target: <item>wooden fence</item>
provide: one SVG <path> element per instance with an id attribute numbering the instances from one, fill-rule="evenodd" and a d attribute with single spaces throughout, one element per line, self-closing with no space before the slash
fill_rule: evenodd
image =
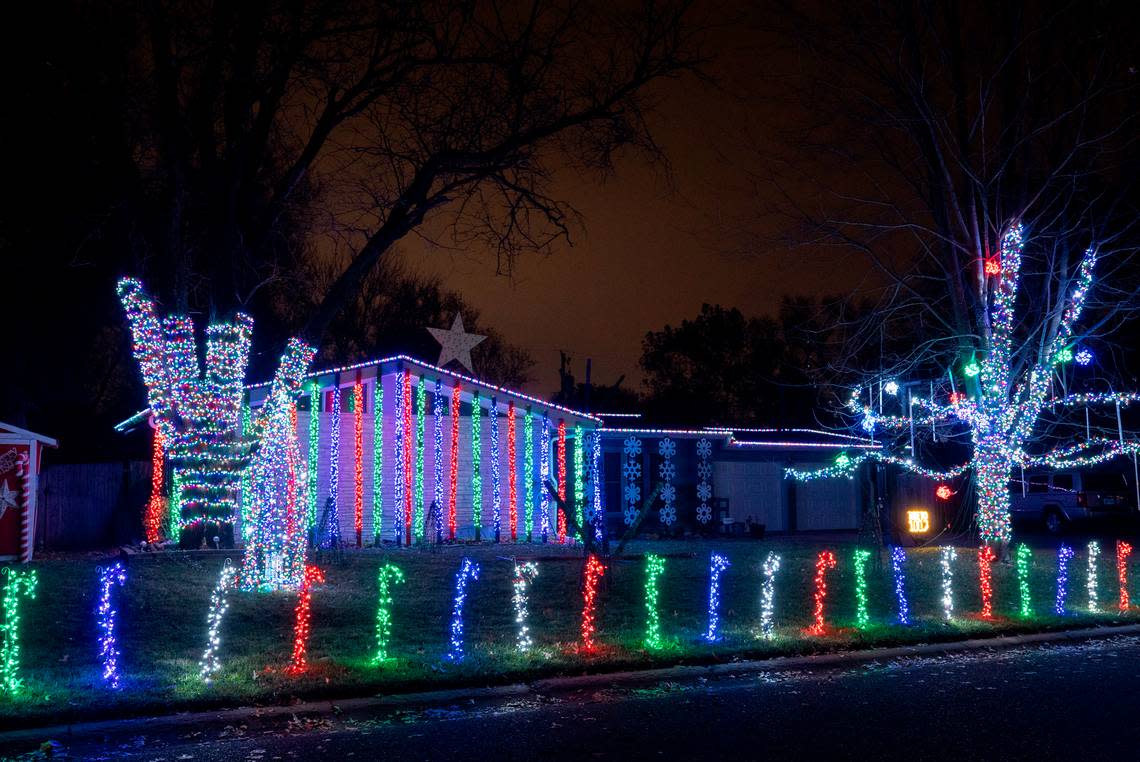
<path id="1" fill-rule="evenodd" d="M 142 533 L 141 516 L 150 491 L 150 463 L 140 461 L 124 461 L 112 463 L 47 464 L 39 476 L 36 546 L 50 550 L 78 550 L 104 548 L 140 539 Z"/>

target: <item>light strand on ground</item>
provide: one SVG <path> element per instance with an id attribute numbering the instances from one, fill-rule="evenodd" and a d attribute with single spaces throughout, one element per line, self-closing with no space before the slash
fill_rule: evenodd
<path id="1" fill-rule="evenodd" d="M 383 379 L 378 370 L 374 387 L 373 416 L 373 472 L 372 495 L 372 520 L 374 543 L 380 545 L 382 533 L 383 509 L 382 489 L 383 485 L 383 456 L 384 448 L 383 425 L 384 421 L 383 412 L 384 393 L 383 388 Z"/>
<path id="2" fill-rule="evenodd" d="M 478 580 L 480 565 L 467 557 L 463 557 L 459 571 L 456 573 L 455 594 L 450 630 L 448 658 L 453 661 L 461 661 L 464 657 L 464 606 L 467 595 L 467 585 L 470 580 Z"/>
<path id="3" fill-rule="evenodd" d="M 861 629 L 867 627 L 870 622 L 868 607 L 866 565 L 871 556 L 871 552 L 867 549 L 859 548 L 853 552 L 853 561 L 855 577 L 856 617 L 856 626 Z"/>
<path id="4" fill-rule="evenodd" d="M 441 543 L 443 539 L 443 520 L 444 516 L 443 493 L 443 420 L 444 398 L 442 383 L 437 379 L 434 386 L 433 403 L 433 500 L 435 524 L 436 542 Z"/>
<path id="5" fill-rule="evenodd" d="M 825 613 L 825 602 L 827 593 L 826 574 L 829 569 L 834 569 L 837 565 L 837 561 L 833 552 L 825 549 L 818 554 L 816 564 L 813 617 L 814 621 L 807 631 L 808 635 L 819 636 L 826 632 Z"/>
<path id="6" fill-rule="evenodd" d="M 544 412 L 541 423 L 540 454 L 540 468 L 538 488 L 539 494 L 540 531 L 542 542 L 547 543 L 552 528 L 549 515 L 550 501 L 547 486 L 551 476 L 551 465 L 550 461 L 552 440 L 550 420 Z"/>
<path id="7" fill-rule="evenodd" d="M 774 637 L 774 597 L 775 593 L 774 580 L 781 564 L 781 557 L 774 552 L 770 551 L 765 558 L 762 569 L 764 576 L 761 592 L 761 636 L 768 641 Z"/>
<path id="8" fill-rule="evenodd" d="M 410 370 L 405 369 L 402 376 L 403 416 L 404 440 L 404 480 L 405 484 L 403 514 L 404 541 L 408 546 L 412 546 L 414 529 L 415 487 L 414 477 L 415 461 L 415 435 L 413 419 L 413 395 Z"/>
<path id="9" fill-rule="evenodd" d="M 515 420 L 515 413 L 514 402 L 509 402 L 507 412 L 507 445 L 508 477 L 508 517 L 510 540 L 515 543 L 518 538 L 518 521 L 517 462 Z"/>
<path id="10" fill-rule="evenodd" d="M 710 557 L 709 588 L 708 617 L 708 623 L 704 637 L 707 642 L 715 642 L 719 639 L 718 630 L 719 626 L 720 596 L 720 575 L 730 564 L 727 558 L 721 554 L 713 553 Z"/>
<path id="11" fill-rule="evenodd" d="M 494 537 L 496 543 L 501 541 L 502 518 L 501 513 L 502 504 L 501 483 L 500 457 L 499 416 L 496 398 L 491 398 L 489 411 L 491 476 L 492 484 L 492 502 Z"/>
<path id="12" fill-rule="evenodd" d="M 162 492 L 163 488 L 165 459 L 164 450 L 164 442 L 161 429 L 156 426 L 153 431 L 151 474 L 151 491 L 145 514 L 145 529 L 147 542 L 151 544 L 157 543 L 162 539 L 163 513 L 165 502 Z"/>
<path id="13" fill-rule="evenodd" d="M 534 644 L 528 626 L 528 588 L 530 583 L 538 574 L 538 565 L 534 562 L 525 562 L 520 564 L 516 562 L 513 568 L 513 583 L 512 604 L 515 616 L 516 630 L 516 645 L 518 652 L 527 653 Z"/>
<path id="14" fill-rule="evenodd" d="M 1130 599 L 1128 585 L 1128 559 L 1132 551 L 1132 545 L 1121 540 L 1117 540 L 1116 545 L 1116 562 L 1119 586 L 1119 611 L 1127 611 L 1130 605 Z"/>
<path id="15" fill-rule="evenodd" d="M 199 677 L 207 683 L 211 682 L 214 676 L 221 668 L 218 652 L 220 645 L 220 628 L 229 607 L 228 598 L 236 579 L 236 571 L 228 558 L 224 565 L 211 595 L 207 621 L 208 627 L 207 644 L 199 664 Z"/>
<path id="16" fill-rule="evenodd" d="M 352 393 L 354 420 L 354 526 L 356 542 L 356 547 L 363 547 L 363 523 L 364 471 L 363 464 L 364 398 L 363 386 L 358 376 L 353 386 Z"/>
<path id="17" fill-rule="evenodd" d="M 100 568 L 100 586 L 99 603 L 97 609 L 97 621 L 99 633 L 99 655 L 102 668 L 102 679 L 114 689 L 119 689 L 121 676 L 118 664 L 119 652 L 117 647 L 116 628 L 118 612 L 111 602 L 112 589 L 116 584 L 120 586 L 124 585 L 127 577 L 125 568 L 121 562 L 116 562 L 105 569 Z"/>
<path id="18" fill-rule="evenodd" d="M 1016 554 L 1016 567 L 1019 589 L 1019 612 L 1021 617 L 1026 618 L 1033 616 L 1033 612 L 1029 580 L 1030 574 L 1030 567 L 1032 552 L 1028 545 L 1021 542 L 1017 547 Z"/>
<path id="19" fill-rule="evenodd" d="M 20 597 L 35 599 L 38 579 L 36 569 L 22 570 L 11 567 L 4 567 L 3 572 L 5 579 L 3 600 L 2 647 L 0 654 L 0 686 L 6 692 L 12 695 L 19 693 L 23 687 L 23 682 L 19 676 L 21 660 L 20 653 Z"/>
<path id="20" fill-rule="evenodd" d="M 1068 563 L 1075 555 L 1074 550 L 1066 544 L 1061 544 L 1058 553 L 1058 561 L 1057 582 L 1054 611 L 1057 616 L 1065 616 L 1068 585 Z"/>
<path id="21" fill-rule="evenodd" d="M 596 607 L 598 583 L 605 571 L 605 565 L 592 553 L 588 558 L 584 569 L 583 608 L 581 618 L 581 650 L 586 653 L 593 653 L 596 649 L 596 644 L 594 638 L 596 631 Z"/>
<path id="22" fill-rule="evenodd" d="M 425 457 L 426 441 L 425 437 L 426 415 L 426 379 L 420 375 L 416 389 L 416 450 L 415 473 L 415 500 L 414 535 L 426 542 L 427 536 L 427 529 L 425 525 Z"/>
<path id="23" fill-rule="evenodd" d="M 644 642 L 647 648 L 654 650 L 661 649 L 662 643 L 658 606 L 659 594 L 659 587 L 658 580 L 663 575 L 665 568 L 665 559 L 655 554 L 647 554 L 645 558 L 646 562 L 645 597 L 646 615 L 646 632 Z"/>
<path id="24" fill-rule="evenodd" d="M 940 550 L 941 584 L 942 595 L 941 600 L 944 619 L 948 621 L 952 619 L 954 610 L 953 583 L 954 564 L 957 556 L 957 549 L 952 546 L 943 546 Z"/>
<path id="25" fill-rule="evenodd" d="M 458 477 L 459 439 L 461 392 L 460 385 L 456 384 L 452 389 L 450 410 L 451 420 L 451 429 L 449 477 L 448 538 L 453 541 L 456 537 L 457 525 L 457 499 Z"/>
<path id="26" fill-rule="evenodd" d="M 567 477 L 567 427 L 564 419 L 560 419 L 557 426 L 557 492 L 559 499 L 557 510 L 557 538 L 559 543 L 565 544 L 567 540 L 567 520 L 564 509 L 567 495 L 566 483 Z"/>
<path id="27" fill-rule="evenodd" d="M 392 609 L 393 599 L 392 586 L 404 582 L 405 578 L 403 571 L 395 564 L 388 562 L 378 569 L 378 603 L 376 619 L 376 652 L 372 660 L 373 665 L 381 664 L 389 659 L 389 648 L 392 632 Z"/>
<path id="28" fill-rule="evenodd" d="M 1086 586 L 1088 611 L 1095 612 L 1099 611 L 1098 588 L 1097 559 L 1100 553 L 1100 548 L 1099 543 L 1095 540 L 1090 540 L 1087 546 L 1087 575 Z"/>
<path id="29" fill-rule="evenodd" d="M 479 392 L 475 391 L 472 398 L 471 421 L 471 445 L 472 475 L 471 479 L 472 501 L 472 517 L 475 541 L 481 541 L 482 517 L 482 486 L 481 463 L 481 430 L 482 426 L 481 407 L 481 401 Z"/>
<path id="30" fill-rule="evenodd" d="M 982 618 L 992 618 L 993 614 L 992 603 L 993 596 L 992 579 L 992 563 L 996 558 L 996 553 L 991 546 L 979 546 L 978 553 L 979 586 L 982 606 L 981 613 Z"/>
<path id="31" fill-rule="evenodd" d="M 897 620 L 900 625 L 909 625 L 909 606 L 906 592 L 905 575 L 906 551 L 900 546 L 892 546 L 891 553 L 892 572 L 897 602 Z"/>
<path id="32" fill-rule="evenodd" d="M 305 569 L 298 593 L 298 600 L 294 613 L 294 631 L 292 655 L 290 663 L 285 672 L 290 675 L 302 674 L 307 668 L 307 652 L 308 642 L 311 631 L 311 613 L 312 585 L 325 582 L 324 572 L 318 567 L 309 564 Z"/>
<path id="33" fill-rule="evenodd" d="M 524 524 L 526 540 L 528 543 L 533 541 L 534 520 L 534 459 L 533 448 L 534 444 L 533 429 L 533 415 L 528 407 L 524 416 L 524 467 L 523 471 L 524 477 Z"/>
<path id="34" fill-rule="evenodd" d="M 575 426 L 574 433 L 573 460 L 574 464 L 574 507 L 575 521 L 578 531 L 576 538 L 580 541 L 584 541 L 583 533 L 585 532 L 585 512 L 584 508 L 585 498 L 585 455 L 584 434 L 581 426 Z"/>
<path id="35" fill-rule="evenodd" d="M 319 481 L 317 477 L 319 460 L 319 443 L 321 400 L 321 392 L 319 382 L 313 381 L 309 388 L 308 462 L 307 472 L 309 476 L 308 489 L 308 517 L 307 526 L 312 527 L 316 525 L 318 514 L 318 491 Z"/>

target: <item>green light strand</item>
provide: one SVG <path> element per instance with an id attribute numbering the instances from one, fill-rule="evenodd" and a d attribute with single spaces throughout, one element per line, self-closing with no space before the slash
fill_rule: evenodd
<path id="1" fill-rule="evenodd" d="M 252 505 L 252 467 L 247 467 L 243 471 L 241 482 L 241 501 L 242 537 L 244 541 L 248 542 L 253 528 Z M 243 441 L 249 441 L 251 430 L 251 409 L 247 398 L 241 406 L 241 434 Z"/>
<path id="2" fill-rule="evenodd" d="M 1020 601 L 1020 615 L 1024 618 L 1033 616 L 1029 580 L 1029 568 L 1032 552 L 1028 545 L 1024 543 L 1020 543 L 1017 548 L 1016 555 L 1016 569 L 1018 578 Z"/>
<path id="3" fill-rule="evenodd" d="M 533 453 L 533 416 L 528 408 L 524 417 L 524 477 L 523 481 L 525 529 L 526 541 L 531 543 L 533 535 L 534 504 L 533 487 L 534 458 Z"/>
<path id="4" fill-rule="evenodd" d="M 393 602 L 392 585 L 405 582 L 405 576 L 402 570 L 396 565 L 389 562 L 380 567 L 378 574 L 378 606 L 376 620 L 376 628 L 377 650 L 371 664 L 377 666 L 390 659 L 389 648 L 392 632 L 392 606 Z"/>
<path id="5" fill-rule="evenodd" d="M 482 488 L 480 462 L 481 456 L 481 444 L 480 440 L 481 426 L 481 415 L 480 394 L 476 391 L 473 396 L 471 418 L 472 476 L 472 512 L 476 542 L 481 539 Z"/>
<path id="6" fill-rule="evenodd" d="M 426 404 L 426 379 L 421 376 L 418 381 L 416 396 L 416 448 L 415 502 L 414 532 L 418 537 L 425 538 L 424 470 L 425 462 L 425 426 Z"/>
<path id="7" fill-rule="evenodd" d="M 856 626 L 861 629 L 866 628 L 870 622 L 868 608 L 866 566 L 871 554 L 868 549 L 855 549 L 854 555 L 856 607 Z"/>
<path id="8" fill-rule="evenodd" d="M 375 388 L 373 435 L 373 465 L 372 522 L 375 540 L 375 544 L 379 546 L 382 529 L 383 504 L 382 497 L 383 473 L 383 404 L 384 396 L 382 378 L 378 373 Z"/>
<path id="9" fill-rule="evenodd" d="M 317 476 L 319 460 L 320 408 L 321 397 L 319 384 L 314 381 L 310 386 L 310 398 L 308 440 L 308 527 L 315 526 L 317 518 L 318 484 L 319 480 Z"/>
<path id="10" fill-rule="evenodd" d="M 168 513 L 170 524 L 169 537 L 175 540 L 179 540 L 182 527 L 181 520 L 181 508 L 183 489 L 183 473 L 181 469 L 173 469 L 171 492 L 169 502 L 170 508 Z"/>
<path id="11" fill-rule="evenodd" d="M 574 447 L 573 451 L 574 473 L 574 510 L 577 527 L 579 528 L 578 538 L 581 542 L 584 523 L 584 505 L 585 499 L 584 476 L 585 465 L 584 454 L 584 438 L 582 426 L 576 426 L 574 430 Z"/>
<path id="12" fill-rule="evenodd" d="M 663 575 L 665 567 L 665 559 L 655 554 L 646 554 L 645 604 L 647 612 L 645 646 L 653 651 L 661 648 L 663 644 L 660 631 L 660 623 L 658 607 L 659 594 L 658 579 Z"/>
<path id="13" fill-rule="evenodd" d="M 4 589 L 3 606 L 4 612 L 2 650 L 0 654 L 0 686 L 5 692 L 14 695 L 21 691 L 23 684 L 18 675 L 20 663 L 19 626 L 20 621 L 19 600 L 21 593 L 26 597 L 32 599 L 36 598 L 37 576 L 36 570 L 21 571 L 10 567 L 5 567 L 3 572 L 7 579 Z"/>

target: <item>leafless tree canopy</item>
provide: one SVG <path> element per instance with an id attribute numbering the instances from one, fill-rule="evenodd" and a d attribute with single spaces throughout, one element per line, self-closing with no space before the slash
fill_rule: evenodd
<path id="1" fill-rule="evenodd" d="M 180 309 L 197 304 L 228 311 L 288 267 L 289 258 L 339 251 L 347 262 L 307 321 L 306 335 L 315 339 L 356 295 L 369 272 L 393 245 L 429 219 L 459 244 L 490 248 L 504 270 L 523 249 L 542 249 L 571 230 L 572 209 L 547 191 L 553 162 L 606 172 L 618 151 L 634 148 L 661 158 L 646 123 L 651 82 L 693 70 L 699 61 L 687 2 L 584 3 L 567 0 L 512 2 L 367 2 L 360 0 L 273 0 L 246 2 L 149 0 L 120 10 L 131 26 L 129 125 L 123 159 L 136 165 L 142 255 L 155 255 Z"/>
<path id="2" fill-rule="evenodd" d="M 765 196 L 783 198 L 772 208 L 796 221 L 794 237 L 810 246 L 842 246 L 866 259 L 874 273 L 843 333 L 850 338 L 846 359 L 831 370 L 840 375 L 884 371 L 911 377 L 942 372 L 986 344 L 990 330 L 984 262 L 997 252 L 1001 233 L 1012 220 L 1021 220 L 1028 235 L 1019 310 L 1017 370 L 1037 361 L 1059 325 L 1063 303 L 1085 248 L 1099 247 L 1098 283 L 1079 331 L 1104 337 L 1136 306 L 1137 60 L 1121 5 L 1109 3 L 966 3 L 934 1 L 884 0 L 873 3 L 831 4 L 818 15 L 787 8 L 779 32 L 797 48 L 796 67 L 787 81 L 798 84 L 793 104 L 780 114 L 795 114 L 780 134 L 792 153 L 773 152 L 756 176 Z"/>

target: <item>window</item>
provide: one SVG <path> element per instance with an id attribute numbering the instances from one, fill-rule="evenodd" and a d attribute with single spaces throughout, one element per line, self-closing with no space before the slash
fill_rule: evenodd
<path id="1" fill-rule="evenodd" d="M 1103 492 L 1121 492 L 1127 488 L 1127 480 L 1123 474 L 1115 473 L 1087 473 L 1082 475 L 1082 481 L 1083 487 L 1086 491 Z"/>
<path id="2" fill-rule="evenodd" d="M 1069 473 L 1055 473 L 1052 478 L 1053 489 L 1060 491 L 1073 492 L 1073 474 Z"/>
<path id="3" fill-rule="evenodd" d="M 1027 474 L 1026 479 L 1028 482 L 1028 494 L 1042 494 L 1047 492 L 1049 488 L 1049 479 L 1048 474 L 1042 473 L 1035 473 L 1031 474 Z"/>

